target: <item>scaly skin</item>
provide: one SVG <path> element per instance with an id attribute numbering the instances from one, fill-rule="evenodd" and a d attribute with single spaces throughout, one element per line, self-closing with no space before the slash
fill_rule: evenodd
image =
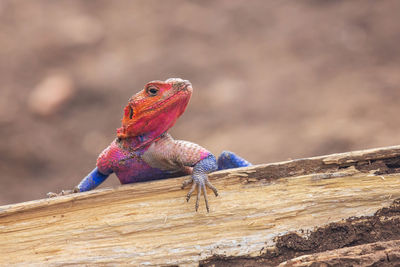
<path id="1" fill-rule="evenodd" d="M 190 99 L 193 90 L 189 81 L 176 78 L 171 78 L 164 81 L 153 81 L 148 83 L 145 88 L 132 97 L 124 110 L 124 115 L 122 121 L 122 127 L 117 130 L 117 137 L 99 156 L 95 169 L 72 191 L 64 191 L 60 194 L 65 194 L 73 192 L 82 192 L 94 189 L 106 179 L 111 173 L 115 173 L 122 184 L 174 177 L 185 175 L 191 175 L 191 179 L 183 183 L 182 188 L 189 184 L 193 183 L 191 188 L 187 195 L 188 202 L 192 194 L 197 188 L 196 211 L 198 210 L 200 196 L 203 192 L 207 211 L 209 210 L 206 187 L 212 189 L 215 195 L 218 195 L 217 189 L 209 182 L 207 174 L 218 169 L 234 168 L 252 165 L 231 152 L 223 152 L 217 161 L 214 155 L 204 148 L 188 141 L 174 140 L 167 132 L 175 123 L 178 118 L 184 111 Z M 49 196 L 58 195 L 49 192 Z"/>

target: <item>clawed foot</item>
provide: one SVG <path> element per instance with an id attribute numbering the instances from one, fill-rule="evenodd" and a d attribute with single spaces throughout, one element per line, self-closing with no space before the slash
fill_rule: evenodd
<path id="1" fill-rule="evenodd" d="M 214 192 L 215 196 L 218 196 L 218 192 L 216 188 L 208 181 L 208 178 L 196 180 L 193 177 L 188 180 L 184 181 L 181 188 L 183 189 L 188 185 L 192 183 L 192 186 L 186 197 L 187 202 L 189 201 L 192 194 L 195 190 L 197 186 L 197 195 L 195 207 L 196 213 L 198 210 L 199 204 L 199 200 L 201 196 L 201 192 L 203 192 L 205 202 L 206 206 L 207 212 L 209 212 L 209 208 L 207 195 L 206 186 L 210 188 Z"/>
<path id="2" fill-rule="evenodd" d="M 49 192 L 46 194 L 48 198 L 51 198 L 59 196 L 69 195 L 71 194 L 80 192 L 79 187 L 78 189 L 77 187 L 72 190 L 63 190 L 59 193 Z"/>

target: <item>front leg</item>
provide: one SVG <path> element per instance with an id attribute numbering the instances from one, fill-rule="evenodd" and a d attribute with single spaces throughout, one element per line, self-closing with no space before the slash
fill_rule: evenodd
<path id="1" fill-rule="evenodd" d="M 218 196 L 218 192 L 216 188 L 209 182 L 207 174 L 214 171 L 218 168 L 215 156 L 211 154 L 207 157 L 201 160 L 196 164 L 195 164 L 193 168 L 193 172 L 190 180 L 183 183 L 182 188 L 183 188 L 190 183 L 193 183 L 191 188 L 187 195 L 186 200 L 188 201 L 193 193 L 197 186 L 197 195 L 195 208 L 197 212 L 199 205 L 199 201 L 202 191 L 204 196 L 207 212 L 209 212 L 209 207 L 206 189 L 208 187 L 213 190 L 215 196 Z"/>
<path id="2" fill-rule="evenodd" d="M 62 190 L 59 194 L 51 192 L 47 193 L 48 198 L 49 197 L 53 197 L 72 194 L 75 193 L 88 191 L 93 189 L 100 185 L 109 175 L 109 174 L 106 175 L 100 172 L 97 167 L 96 167 L 80 182 L 78 186 L 77 186 L 72 190 Z"/>
<path id="3" fill-rule="evenodd" d="M 245 167 L 252 166 L 252 164 L 234 153 L 229 151 L 223 151 L 220 156 L 219 156 L 217 161 L 218 165 L 218 170 L 222 170 L 227 169 Z"/>
<path id="4" fill-rule="evenodd" d="M 187 141 L 175 140 L 168 134 L 164 134 L 160 139 L 155 142 L 146 150 L 142 156 L 142 160 L 152 167 L 167 172 L 186 172 L 190 168 L 192 176 L 190 180 L 185 182 L 182 186 L 182 188 L 191 183 L 193 183 L 192 187 L 186 197 L 187 200 L 189 200 L 193 192 L 197 189 L 196 212 L 198 209 L 200 196 L 202 191 L 204 193 L 207 211 L 209 211 L 209 207 L 206 192 L 206 187 L 210 188 L 214 191 L 215 195 L 218 195 L 217 190 L 208 180 L 207 173 L 217 170 L 218 166 L 214 155 L 204 148 L 196 144 Z"/>
<path id="5" fill-rule="evenodd" d="M 97 167 L 93 169 L 91 173 L 90 173 L 81 181 L 77 187 L 75 187 L 75 190 L 79 192 L 83 192 L 88 191 L 94 189 L 98 186 L 103 182 L 104 182 L 109 175 L 108 173 L 107 175 L 102 173 L 98 170 L 98 167 Z"/>

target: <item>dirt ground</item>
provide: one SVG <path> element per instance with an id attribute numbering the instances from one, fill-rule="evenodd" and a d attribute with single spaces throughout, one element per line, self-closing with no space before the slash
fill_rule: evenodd
<path id="1" fill-rule="evenodd" d="M 191 80 L 195 91 L 188 109 L 171 131 L 174 137 L 199 143 L 218 155 L 223 149 L 235 151 L 253 163 L 264 163 L 352 150 L 400 144 L 400 40 L 400 1 L 335 1 L 323 0 L 297 1 L 228 0 L 222 1 L 141 1 L 115 1 L 41 0 L 37 1 L 2 0 L 0 6 L 0 205 L 41 198 L 48 192 L 72 188 L 93 168 L 98 154 L 113 140 L 122 115 L 122 110 L 130 96 L 141 89 L 150 80 L 179 77 Z M 118 185 L 117 177 L 111 176 L 103 186 Z"/>

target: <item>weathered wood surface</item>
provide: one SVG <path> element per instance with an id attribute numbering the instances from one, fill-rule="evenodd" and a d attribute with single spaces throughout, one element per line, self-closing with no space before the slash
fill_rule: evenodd
<path id="1" fill-rule="evenodd" d="M 187 203 L 184 198 L 186 191 L 179 189 L 184 177 L 122 186 L 115 189 L 104 189 L 51 199 L 45 199 L 0 207 L 0 265 L 38 265 L 45 264 L 51 266 L 74 264 L 92 264 L 113 265 L 117 264 L 150 265 L 170 264 L 197 265 L 199 261 L 214 255 L 234 256 L 239 255 L 257 256 L 274 243 L 274 237 L 291 230 L 308 229 L 352 216 L 370 215 L 400 196 L 400 175 L 375 175 L 377 168 L 379 173 L 390 173 L 396 168 L 400 155 L 400 146 L 303 159 L 219 172 L 210 175 L 210 179 L 219 190 L 220 196 L 216 198 L 209 192 L 211 212 L 206 214 L 203 202 L 198 213 L 194 212 L 194 199 Z"/>
<path id="2" fill-rule="evenodd" d="M 400 240 L 391 240 L 393 241 L 378 242 L 340 249 L 327 251 L 310 255 L 301 256 L 279 264 L 279 267 L 289 267 L 328 266 L 398 266 L 400 259 Z"/>

